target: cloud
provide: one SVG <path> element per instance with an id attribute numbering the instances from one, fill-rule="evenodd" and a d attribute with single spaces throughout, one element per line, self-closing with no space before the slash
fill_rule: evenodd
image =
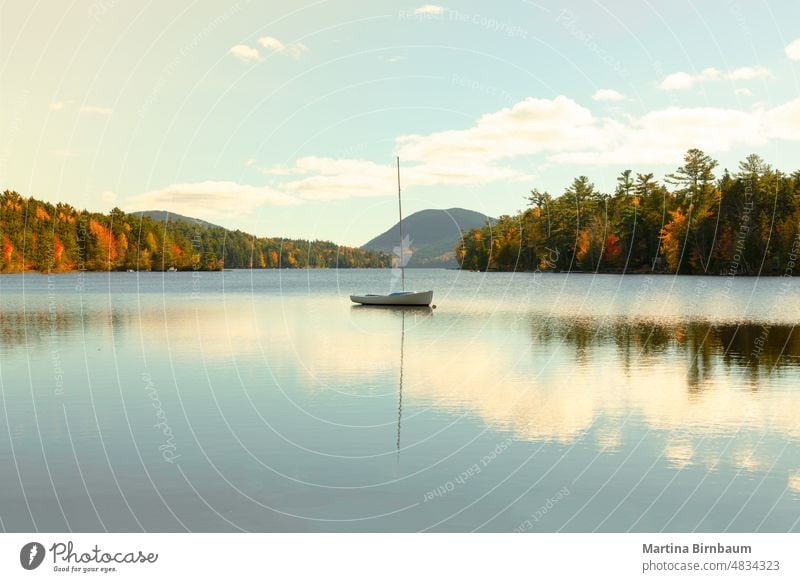
<path id="1" fill-rule="evenodd" d="M 774 76 L 770 70 L 764 67 L 757 66 L 755 67 L 744 67 L 738 68 L 730 72 L 726 75 L 726 79 L 735 81 L 744 80 L 765 79 L 774 78 Z"/>
<path id="2" fill-rule="evenodd" d="M 696 75 L 691 75 L 684 72 L 679 72 L 668 75 L 659 85 L 659 89 L 668 91 L 677 90 L 683 90 L 691 88 L 695 83 L 703 81 L 716 80 L 721 78 L 721 73 L 718 69 L 712 68 L 708 68 Z"/>
<path id="3" fill-rule="evenodd" d="M 308 200 L 336 200 L 357 197 L 373 196 L 392 193 L 393 178 L 394 174 L 391 166 L 364 160 L 342 160 L 320 157 L 305 157 L 298 160 L 291 172 L 298 174 L 314 174 L 310 177 L 291 181 L 285 184 L 286 191 Z"/>
<path id="4" fill-rule="evenodd" d="M 442 131 L 427 135 L 409 135 L 398 137 L 398 151 L 401 158 L 445 166 L 456 165 L 461 167 L 482 166 L 499 160 L 531 155 L 543 152 L 579 148 L 591 143 L 601 147 L 615 131 L 616 122 L 596 119 L 589 110 L 566 97 L 560 96 L 552 100 L 528 98 L 510 107 L 480 117 L 470 129 Z"/>
<path id="5" fill-rule="evenodd" d="M 83 106 L 78 110 L 82 113 L 93 113 L 105 115 L 112 113 L 112 109 L 111 108 L 96 106 Z"/>
<path id="6" fill-rule="evenodd" d="M 279 52 L 285 50 L 286 46 L 282 42 L 277 39 L 273 37 L 261 37 L 258 41 L 263 47 L 269 50 Z"/>
<path id="7" fill-rule="evenodd" d="M 265 36 L 258 39 L 259 44 L 266 49 L 272 52 L 283 53 L 289 54 L 296 59 L 300 58 L 304 54 L 309 51 L 308 47 L 302 43 L 297 42 L 295 43 L 285 44 L 276 38 Z"/>
<path id="8" fill-rule="evenodd" d="M 691 88 L 695 85 L 702 82 L 722 80 L 737 81 L 747 81 L 751 80 L 773 78 L 774 76 L 770 70 L 764 67 L 758 66 L 751 67 L 741 67 L 727 72 L 723 72 L 713 67 L 705 69 L 698 74 L 692 75 L 685 72 L 679 72 L 673 73 L 667 76 L 659 83 L 658 88 L 665 91 L 673 91 L 686 90 Z"/>
<path id="9" fill-rule="evenodd" d="M 564 163 L 603 165 L 624 164 L 673 164 L 679 161 L 686 150 L 696 147 L 711 153 L 727 151 L 737 145 L 763 145 L 766 136 L 760 123 L 760 114 L 730 109 L 714 108 L 685 108 L 672 107 L 650 112 L 639 118 L 632 118 L 616 135 L 609 137 L 604 148 L 585 148 L 572 152 L 556 153 L 549 158 L 553 161 Z"/>
<path id="10" fill-rule="evenodd" d="M 417 8 L 414 10 L 414 14 L 441 14 L 445 12 L 446 8 L 436 5 L 428 4 Z"/>
<path id="11" fill-rule="evenodd" d="M 64 104 L 65 106 L 64 102 L 58 101 L 50 103 L 49 108 L 53 111 L 58 111 L 64 108 Z"/>
<path id="12" fill-rule="evenodd" d="M 792 42 L 785 48 L 785 52 L 788 58 L 792 60 L 800 60 L 800 37 Z"/>
<path id="13" fill-rule="evenodd" d="M 204 181 L 206 182 L 175 184 L 132 197 L 126 206 L 132 210 L 163 210 L 211 220 L 229 216 L 237 216 L 265 205 L 291 205 L 299 202 L 295 197 L 267 186 L 254 186 L 224 181 Z"/>
<path id="14" fill-rule="evenodd" d="M 245 166 L 265 175 L 274 176 L 286 176 L 293 175 L 298 173 L 296 168 L 286 166 L 282 165 L 266 166 L 260 164 L 257 159 L 251 158 L 246 161 Z"/>
<path id="15" fill-rule="evenodd" d="M 234 46 L 230 49 L 230 53 L 239 60 L 243 62 L 252 62 L 261 60 L 261 56 L 258 50 L 249 46 L 240 44 Z"/>
<path id="16" fill-rule="evenodd" d="M 785 104 L 769 110 L 764 113 L 764 120 L 767 136 L 771 138 L 796 141 L 800 138 L 800 98 L 799 98 Z"/>
<path id="17" fill-rule="evenodd" d="M 753 96 L 753 92 L 749 89 L 745 88 L 738 88 L 735 90 L 735 94 L 740 96 L 749 97 Z"/>
<path id="18" fill-rule="evenodd" d="M 594 93 L 592 99 L 598 101 L 606 101 L 617 102 L 622 101 L 626 99 L 625 95 L 615 90 L 611 89 L 600 89 Z"/>
<path id="19" fill-rule="evenodd" d="M 396 196 L 396 170 L 392 164 L 378 164 L 372 161 L 352 159 L 338 159 L 312 156 L 298 159 L 293 168 L 277 167 L 272 175 L 291 175 L 295 178 L 282 185 L 285 190 L 303 200 L 340 200 L 353 198 L 391 196 Z M 499 167 L 490 163 L 449 161 L 429 163 L 416 163 L 412 160 L 403 167 L 403 183 L 405 187 L 454 184 L 459 185 L 481 184 L 501 180 L 517 180 L 531 177 L 515 170 Z"/>

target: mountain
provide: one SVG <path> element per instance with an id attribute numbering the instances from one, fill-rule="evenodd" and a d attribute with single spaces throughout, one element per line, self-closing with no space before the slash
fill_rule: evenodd
<path id="1" fill-rule="evenodd" d="M 147 211 L 135 212 L 131 213 L 152 219 L 153 220 L 160 223 L 180 221 L 190 224 L 210 228 L 221 228 L 220 226 L 200 219 L 185 216 L 171 212 L 162 210 L 149 210 Z"/>
<path id="2" fill-rule="evenodd" d="M 415 213 L 403 219 L 403 231 L 409 238 L 413 253 L 407 267 L 455 268 L 459 266 L 455 257 L 454 247 L 460 242 L 463 233 L 486 225 L 487 221 L 494 223 L 496 220 L 481 213 L 460 208 L 444 209 L 427 209 Z M 392 253 L 395 247 L 399 246 L 399 222 L 388 230 L 363 245 L 362 249 Z"/>

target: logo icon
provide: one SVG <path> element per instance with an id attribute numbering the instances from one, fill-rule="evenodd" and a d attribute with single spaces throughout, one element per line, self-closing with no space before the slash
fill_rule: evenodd
<path id="1" fill-rule="evenodd" d="M 20 562 L 23 568 L 27 570 L 33 570 L 40 566 L 45 557 L 45 549 L 43 545 L 37 542 L 29 542 L 23 546 L 20 552 Z"/>

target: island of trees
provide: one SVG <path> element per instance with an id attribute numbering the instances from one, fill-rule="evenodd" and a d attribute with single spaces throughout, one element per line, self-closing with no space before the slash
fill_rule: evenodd
<path id="1" fill-rule="evenodd" d="M 514 216 L 502 216 L 495 223 L 467 232 L 455 251 L 463 269 L 514 271 L 656 272 L 717 275 L 778 275 L 793 267 L 800 251 L 800 170 L 788 175 L 773 168 L 756 154 L 748 156 L 733 174 L 725 169 L 718 178 L 714 173 L 719 163 L 697 148 L 686 152 L 683 164 L 660 184 L 651 173 L 621 172 L 613 195 L 599 192 L 587 176 L 580 176 L 558 197 L 535 189 L 530 193 L 528 208 Z"/>
<path id="2" fill-rule="evenodd" d="M 391 257 L 384 253 L 339 246 L 330 242 L 256 237 L 238 230 L 233 231 L 211 225 L 177 221 L 164 223 L 134 213 L 128 214 L 117 208 L 106 214 L 78 210 L 65 203 L 54 204 L 20 196 L 17 192 L 5 190 L 0 199 L 0 272 L 40 271 L 45 272 L 132 270 L 136 271 L 191 270 L 219 270 L 223 268 L 314 268 L 391 267 Z"/>

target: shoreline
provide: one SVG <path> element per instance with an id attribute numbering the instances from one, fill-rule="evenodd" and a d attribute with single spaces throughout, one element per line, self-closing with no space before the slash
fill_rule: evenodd
<path id="1" fill-rule="evenodd" d="M 497 270 L 480 271 L 445 267 L 407 267 L 406 270 L 421 271 L 454 271 L 475 274 L 564 275 L 579 275 L 638 276 L 642 277 L 653 276 L 666 277 L 707 278 L 793 278 L 785 273 L 774 273 L 752 274 L 742 273 L 731 276 L 730 274 L 649 272 L 634 271 L 626 272 L 559 271 L 535 271 L 521 270 L 517 271 Z M 130 275 L 149 274 L 208 273 L 227 273 L 243 271 L 269 272 L 276 271 L 335 271 L 339 270 L 348 271 L 366 270 L 373 271 L 392 271 L 392 267 L 285 267 L 281 268 L 230 268 L 209 270 L 203 269 L 192 270 L 188 269 L 173 271 L 160 271 L 86 270 L 48 271 L 29 270 L 23 271 L 0 272 L 0 276 L 19 275 L 34 275 L 47 276 L 56 275 L 101 274 L 126 274 Z"/>

